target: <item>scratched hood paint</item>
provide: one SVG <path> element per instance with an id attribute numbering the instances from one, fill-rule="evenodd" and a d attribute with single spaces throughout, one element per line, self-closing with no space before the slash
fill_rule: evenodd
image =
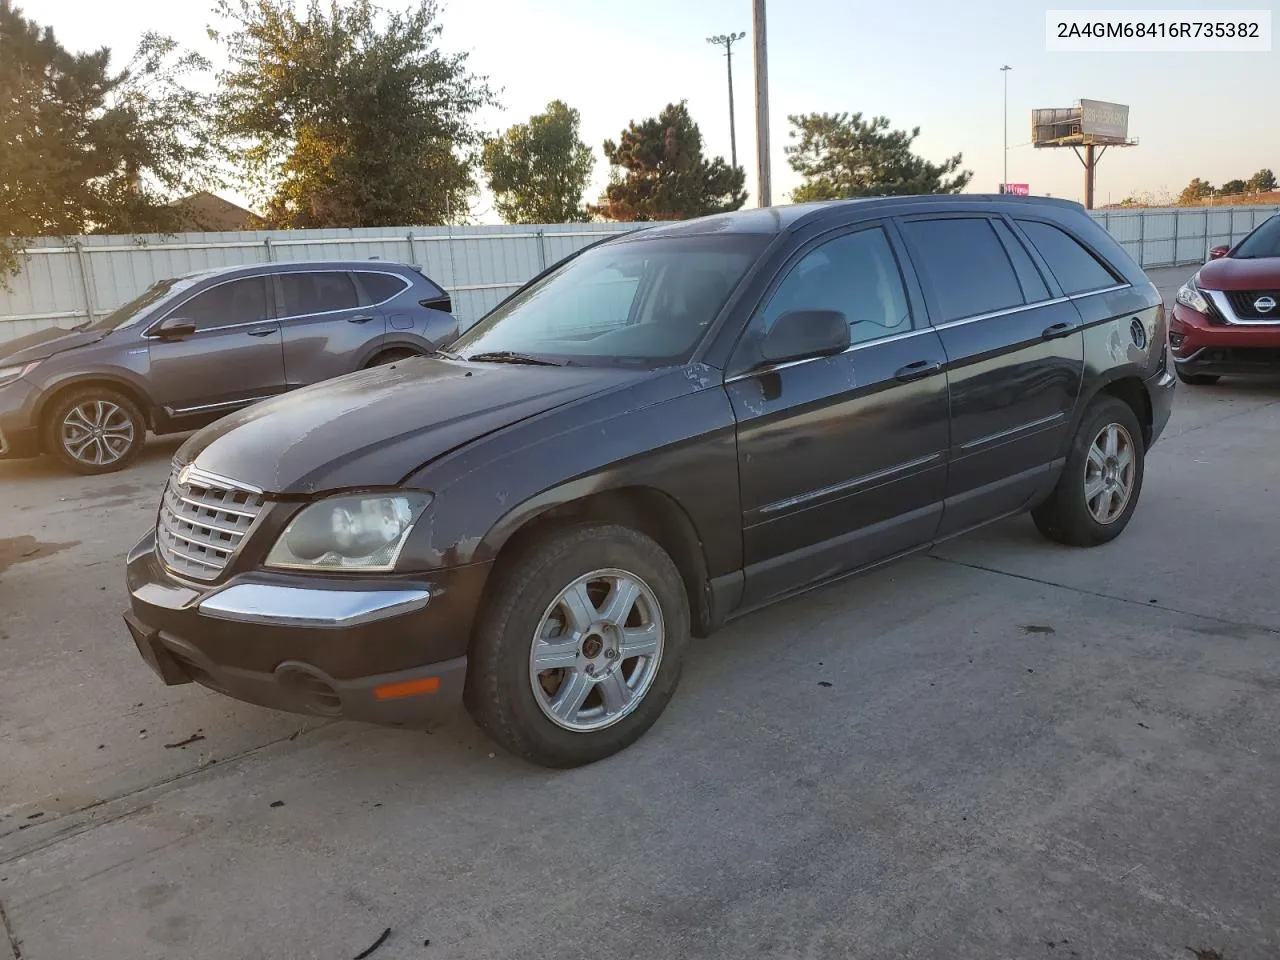
<path id="1" fill-rule="evenodd" d="M 472 364 L 418 358 L 337 378 L 258 404 L 223 419 L 194 435 L 179 449 L 175 460 L 279 494 L 312 494 L 331 490 L 394 484 L 437 457 L 502 428 L 641 376 L 628 370 L 493 364 Z"/>
<path id="2" fill-rule="evenodd" d="M 0 364 L 5 365 L 24 363 L 41 360 L 70 349 L 91 344 L 103 339 L 104 335 L 103 331 L 74 331 L 51 327 L 10 340 L 0 345 Z"/>

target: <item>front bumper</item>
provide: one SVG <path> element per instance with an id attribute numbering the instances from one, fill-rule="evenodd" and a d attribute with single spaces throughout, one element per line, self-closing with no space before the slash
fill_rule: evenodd
<path id="1" fill-rule="evenodd" d="M 1280 373 L 1280 323 L 1230 323 L 1212 319 L 1178 302 L 1174 307 L 1169 332 L 1173 358 L 1178 370 L 1186 374 L 1239 375 Z"/>
<path id="2" fill-rule="evenodd" d="M 0 387 L 0 459 L 18 459 L 38 456 L 40 452 L 39 433 L 36 414 L 40 392 L 33 384 L 20 378 Z"/>
<path id="3" fill-rule="evenodd" d="M 488 564 L 459 567 L 416 578 L 357 579 L 287 576 L 252 570 L 213 586 L 193 584 L 173 577 L 156 557 L 153 532 L 132 550 L 126 566 L 131 609 L 123 617 L 141 656 L 167 685 L 195 682 L 237 699 L 291 712 L 398 725 L 421 725 L 455 712 L 464 685 L 471 626 L 489 568 Z"/>

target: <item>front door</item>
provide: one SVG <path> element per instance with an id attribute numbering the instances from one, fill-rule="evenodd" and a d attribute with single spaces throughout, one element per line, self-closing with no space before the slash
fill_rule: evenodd
<path id="1" fill-rule="evenodd" d="M 351 372 L 372 356 L 385 336 L 386 318 L 381 308 L 372 305 L 357 287 L 350 272 L 343 270 L 301 271 L 277 274 L 281 307 L 286 381 L 290 389 L 319 382 Z"/>
<path id="2" fill-rule="evenodd" d="M 947 355 L 951 411 L 951 448 L 946 510 L 938 536 L 949 536 L 1002 515 L 1025 508 L 1052 481 L 1080 393 L 1083 375 L 1084 351 L 1078 310 L 1038 265 L 1004 218 L 972 215 L 908 218 L 900 224 L 928 302 L 930 317 L 941 338 Z"/>
<path id="3" fill-rule="evenodd" d="M 751 352 L 781 313 L 803 309 L 839 310 L 850 321 L 851 347 L 839 355 L 757 367 L 729 377 L 726 386 L 736 415 L 745 566 L 744 605 L 754 606 L 807 585 L 893 556 L 931 541 L 942 513 L 949 436 L 944 355 L 939 337 L 910 306 L 895 239 L 879 224 L 870 224 L 818 238 L 796 254 L 752 320 L 729 371 L 751 365 Z"/>
<path id="4" fill-rule="evenodd" d="M 173 425 L 179 427 L 211 419 L 284 390 L 284 372 L 280 327 L 269 305 L 267 281 L 261 276 L 222 281 L 197 293 L 166 313 L 166 318 L 191 320 L 196 332 L 180 339 L 162 339 L 155 333 L 148 334 L 149 379 L 155 399 Z"/>

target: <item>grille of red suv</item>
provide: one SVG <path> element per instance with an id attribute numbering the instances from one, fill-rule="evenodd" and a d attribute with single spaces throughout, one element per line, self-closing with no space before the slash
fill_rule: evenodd
<path id="1" fill-rule="evenodd" d="M 177 573 L 199 580 L 213 580 L 221 573 L 238 551 L 246 535 L 254 525 L 264 505 L 262 492 L 252 487 L 207 474 L 188 466 L 170 476 L 164 492 L 157 522 L 156 538 L 159 555 L 166 565 Z"/>
<path id="2" fill-rule="evenodd" d="M 1242 319 L 1255 320 L 1272 320 L 1280 322 L 1280 290 L 1268 291 L 1230 291 L 1226 294 L 1236 315 Z M 1255 305 L 1260 298 L 1270 298 L 1275 304 L 1269 311 L 1261 311 Z"/>

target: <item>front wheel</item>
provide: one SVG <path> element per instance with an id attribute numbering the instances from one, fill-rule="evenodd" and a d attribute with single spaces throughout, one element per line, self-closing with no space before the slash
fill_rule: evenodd
<path id="1" fill-rule="evenodd" d="M 650 538 L 623 526 L 590 524 L 558 530 L 535 542 L 503 573 L 476 626 L 467 678 L 466 706 L 480 727 L 512 753 L 538 765 L 563 769 L 594 762 L 621 751 L 645 733 L 663 711 L 677 685 L 690 630 L 688 601 L 682 578 L 671 558 Z"/>
<path id="2" fill-rule="evenodd" d="M 72 392 L 57 400 L 48 414 L 45 426 L 44 447 L 66 466 L 79 474 L 101 474 L 121 470 L 139 454 L 145 441 L 146 425 L 141 413 L 131 399 L 116 391 L 104 387 L 90 386 Z"/>
<path id="3" fill-rule="evenodd" d="M 1214 385 L 1219 381 L 1220 377 L 1216 375 L 1183 373 L 1181 370 L 1175 369 L 1176 374 L 1179 380 L 1184 383 L 1189 385 L 1204 386 Z"/>
<path id="4" fill-rule="evenodd" d="M 1094 401 L 1086 412 L 1074 439 L 1062 474 L 1051 496 L 1031 513 L 1040 532 L 1051 540 L 1073 546 L 1096 546 L 1114 539 L 1125 529 L 1136 507 L 1144 478 L 1145 450 L 1141 427 L 1131 407 L 1115 397 L 1103 396 Z"/>

